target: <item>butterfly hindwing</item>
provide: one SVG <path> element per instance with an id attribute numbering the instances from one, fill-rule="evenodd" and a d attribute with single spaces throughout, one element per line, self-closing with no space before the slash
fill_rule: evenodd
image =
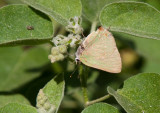
<path id="1" fill-rule="evenodd" d="M 116 46 L 116 44 L 114 38 L 110 32 L 102 28 L 96 31 L 97 32 L 92 32 L 83 43 L 85 49 L 83 51 L 80 56 L 80 61 L 86 65 L 92 67 L 103 70 L 109 72 L 115 73 L 119 73 L 121 70 L 121 60 L 120 55 Z"/>

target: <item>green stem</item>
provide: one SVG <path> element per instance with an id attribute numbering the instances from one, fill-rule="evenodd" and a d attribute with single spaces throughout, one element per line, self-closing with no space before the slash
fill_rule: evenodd
<path id="1" fill-rule="evenodd" d="M 111 95 L 109 94 L 107 95 L 106 95 L 100 98 L 96 99 L 92 101 L 87 102 L 86 105 L 87 106 L 88 106 L 95 103 L 103 101 L 109 98 L 110 98 Z"/>
<path id="2" fill-rule="evenodd" d="M 98 21 L 94 21 L 91 26 L 91 28 L 90 33 L 96 30 L 97 22 Z"/>
<path id="3" fill-rule="evenodd" d="M 86 87 L 82 87 L 83 94 L 85 103 L 88 103 L 88 100 L 87 89 Z"/>
<path id="4" fill-rule="evenodd" d="M 85 105 L 87 102 L 88 104 L 88 100 L 87 87 L 87 83 L 88 71 L 87 67 L 83 67 L 81 64 L 79 70 L 80 76 L 80 80 L 83 94 L 84 100 Z"/>
<path id="5" fill-rule="evenodd" d="M 88 71 L 88 67 L 80 65 L 79 69 L 80 79 L 82 89 L 83 95 L 85 106 L 86 107 L 92 104 L 103 101 L 109 98 L 111 95 L 109 94 L 99 98 L 92 101 L 89 101 L 87 91 L 87 83 Z"/>

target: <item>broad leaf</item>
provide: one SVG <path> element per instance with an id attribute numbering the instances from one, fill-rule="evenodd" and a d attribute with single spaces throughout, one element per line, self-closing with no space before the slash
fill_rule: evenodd
<path id="1" fill-rule="evenodd" d="M 82 8 L 80 0 L 21 0 L 23 1 L 29 5 L 45 13 L 46 14 L 47 14 L 52 17 L 58 22 L 64 25 L 68 25 L 68 22 L 70 18 L 77 16 L 81 16 L 81 12 Z"/>
<path id="2" fill-rule="evenodd" d="M 83 113 L 120 113 L 117 108 L 114 107 L 108 104 L 104 103 L 98 103 L 91 105 L 86 108 L 81 112 Z"/>
<path id="3" fill-rule="evenodd" d="M 97 21 L 99 16 L 99 13 L 103 7 L 104 6 L 110 1 L 108 0 L 91 0 L 93 1 L 89 0 L 81 0 L 82 4 L 83 14 L 86 18 L 92 22 Z"/>
<path id="4" fill-rule="evenodd" d="M 160 101 L 160 76 L 159 74 L 151 73 L 142 73 L 128 79 L 124 82 L 124 84 L 123 88 L 116 91 L 115 92 L 112 88 L 108 87 L 108 92 L 115 97 L 119 104 L 129 113 L 158 113 L 160 110 L 160 106 L 159 108 L 160 103 L 159 99 Z"/>
<path id="5" fill-rule="evenodd" d="M 41 71 L 42 71 L 42 66 L 43 66 L 47 63 L 48 59 L 47 57 L 48 55 L 47 51 L 43 48 L 41 47 L 31 48 L 27 50 L 24 51 L 22 48 L 18 47 L 6 47 L 4 48 L 0 48 L 0 54 L 1 52 L 0 59 L 0 91 L 9 91 L 19 87 L 39 76 Z"/>
<path id="6" fill-rule="evenodd" d="M 83 11 L 82 9 L 83 13 L 83 15 L 89 20 L 92 22 L 96 21 L 100 21 L 98 20 L 100 11 L 102 10 L 104 6 L 110 3 L 116 2 L 121 0 L 81 0 L 82 4 Z M 130 1 L 128 0 L 122 0 L 125 1 Z M 137 1 L 139 0 L 135 0 L 133 1 Z M 134 0 L 130 0 L 132 1 Z"/>
<path id="7" fill-rule="evenodd" d="M 58 75 L 53 79 L 46 84 L 44 88 L 40 90 L 38 95 L 37 98 L 37 105 L 39 112 L 54 112 L 54 113 L 56 112 L 57 113 L 59 107 L 64 95 L 64 89 L 65 85 L 64 87 L 65 83 L 64 80 L 63 76 L 64 78 L 63 74 L 59 74 L 61 75 Z"/>
<path id="8" fill-rule="evenodd" d="M 37 109 L 31 106 L 17 103 L 10 103 L 4 106 L 5 107 L 0 108 L 0 113 L 37 113 Z"/>
<path id="9" fill-rule="evenodd" d="M 22 1 L 20 0 L 6 0 L 4 1 L 8 4 L 22 4 Z"/>
<path id="10" fill-rule="evenodd" d="M 17 95 L 0 95 L 0 107 L 1 107 L 9 103 L 14 103 L 12 102 L 17 103 L 26 104 L 30 105 L 30 102 L 23 96 L 19 94 L 15 94 Z"/>
<path id="11" fill-rule="evenodd" d="M 103 26 L 107 28 L 111 27 L 110 28 L 110 30 L 113 31 L 120 32 L 132 35 L 146 38 L 159 39 L 160 39 L 160 24 L 158 24 L 160 19 L 160 12 L 151 6 L 145 3 L 135 2 L 118 2 L 116 3 L 110 4 L 105 6 L 100 15 L 100 21 Z"/>
<path id="12" fill-rule="evenodd" d="M 22 44 L 37 44 L 42 43 L 47 40 L 51 39 L 53 34 L 53 29 L 52 24 L 48 17 L 41 13 L 33 9 L 32 9 L 25 5 L 7 5 L 9 6 L 2 7 L 0 10 L 0 45 L 13 45 Z"/>
<path id="13" fill-rule="evenodd" d="M 159 10 L 160 10 L 160 1 L 159 0 L 142 0 L 143 1 L 153 6 Z M 141 0 L 140 0 L 141 1 Z"/>

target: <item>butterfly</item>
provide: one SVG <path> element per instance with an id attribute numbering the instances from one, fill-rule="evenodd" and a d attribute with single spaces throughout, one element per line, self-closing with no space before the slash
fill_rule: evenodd
<path id="1" fill-rule="evenodd" d="M 78 48 L 76 53 L 76 59 L 75 57 L 76 62 L 81 62 L 86 65 L 91 67 L 95 68 L 112 73 L 117 73 L 121 72 L 122 64 L 120 54 L 116 46 L 116 44 L 113 35 L 106 29 L 102 27 L 101 27 L 96 31 L 94 31 L 90 34 L 87 37 Z"/>

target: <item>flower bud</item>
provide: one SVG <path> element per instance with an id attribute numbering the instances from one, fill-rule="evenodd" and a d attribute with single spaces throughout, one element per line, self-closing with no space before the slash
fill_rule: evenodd
<path id="1" fill-rule="evenodd" d="M 49 59 L 51 60 L 51 63 L 54 63 L 56 60 L 54 56 L 53 55 L 49 55 L 48 58 Z"/>
<path id="2" fill-rule="evenodd" d="M 46 102 L 44 105 L 44 109 L 48 111 L 51 107 L 51 106 L 49 102 Z"/>
<path id="3" fill-rule="evenodd" d="M 60 53 L 66 53 L 67 51 L 67 46 L 63 45 L 59 46 L 58 45 L 58 49 Z"/>
<path id="4" fill-rule="evenodd" d="M 70 39 L 70 43 L 69 43 L 71 47 L 75 47 L 76 45 L 81 43 L 82 41 L 81 36 L 79 35 L 69 34 L 68 37 Z"/>
<path id="5" fill-rule="evenodd" d="M 53 44 L 57 46 L 60 45 L 65 45 L 67 43 L 68 39 L 68 38 L 62 35 L 58 35 L 52 39 L 52 42 L 55 43 Z"/>
<path id="6" fill-rule="evenodd" d="M 70 32 L 71 32 L 75 34 L 81 34 L 81 33 L 83 30 L 81 26 L 82 19 L 80 18 L 82 17 L 78 17 L 74 16 L 76 17 L 70 19 L 68 25 L 67 27 L 66 25 L 66 29 Z"/>
<path id="7" fill-rule="evenodd" d="M 51 52 L 52 55 L 55 56 L 53 55 L 58 55 L 59 53 L 59 48 L 57 47 L 52 47 Z"/>
<path id="8" fill-rule="evenodd" d="M 63 60 L 64 59 L 64 55 L 63 54 L 59 54 L 55 56 L 56 61 Z"/>

